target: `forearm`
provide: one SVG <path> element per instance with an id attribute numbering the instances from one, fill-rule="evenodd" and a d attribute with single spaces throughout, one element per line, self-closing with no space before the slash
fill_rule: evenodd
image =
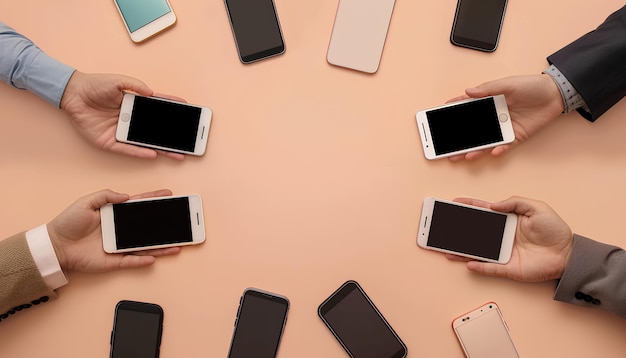
<path id="1" fill-rule="evenodd" d="M 548 57 L 548 62 L 555 65 L 565 76 L 579 93 L 588 107 L 577 109 L 586 119 L 594 121 L 626 95 L 626 6 L 610 15 L 596 30 L 590 32 Z"/>
<path id="2" fill-rule="evenodd" d="M 30 91 L 58 108 L 66 86 L 72 74 L 74 69 L 48 56 L 32 42 L 6 25 L 0 22 L 0 79 L 13 87 Z"/>
<path id="3" fill-rule="evenodd" d="M 620 316 L 626 319 L 626 251 L 617 247 L 600 243 L 575 234 L 572 251 L 563 275 L 558 285 L 553 299 L 582 306 L 599 308 Z"/>

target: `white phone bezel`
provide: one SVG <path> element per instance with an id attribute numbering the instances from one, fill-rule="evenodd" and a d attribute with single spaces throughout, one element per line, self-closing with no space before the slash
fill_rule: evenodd
<path id="1" fill-rule="evenodd" d="M 162 31 L 172 26 L 176 23 L 177 19 L 169 0 L 165 0 L 171 12 L 169 12 L 133 32 L 131 32 L 117 1 L 118 0 L 113 0 L 127 31 L 133 42 L 140 43 Z"/>
<path id="2" fill-rule="evenodd" d="M 201 197 L 195 193 L 190 195 L 158 197 L 130 200 L 123 203 L 127 203 L 149 201 L 154 201 L 177 198 L 188 197 L 192 232 L 192 241 L 188 242 L 149 246 L 124 249 L 118 249 L 116 244 L 115 225 L 112 204 L 106 204 L 100 208 L 102 240 L 104 251 L 108 253 L 119 253 L 171 247 L 193 245 L 199 244 L 204 242 L 206 238 L 204 224 L 204 220 Z"/>
<path id="3" fill-rule="evenodd" d="M 135 99 L 135 97 L 144 97 L 130 93 L 124 93 L 117 125 L 116 134 L 116 140 L 120 142 L 177 153 L 199 156 L 204 155 L 207 146 L 212 116 L 212 112 L 209 108 L 157 97 L 146 97 L 152 99 L 184 105 L 201 109 L 201 113 L 198 128 L 196 135 L 196 141 L 194 151 L 190 152 L 176 149 L 149 144 L 128 140 L 128 134 L 131 122 L 133 121 L 132 115 Z"/>
<path id="4" fill-rule="evenodd" d="M 420 218 L 417 239 L 417 243 L 421 248 L 462 256 L 481 261 L 491 262 L 501 264 L 505 264 L 509 262 L 511 257 L 517 226 L 517 215 L 513 213 L 504 213 L 484 208 L 431 197 L 426 197 L 423 202 L 421 217 Z M 432 220 L 432 216 L 434 205 L 436 201 L 473 209 L 483 211 L 500 214 L 506 216 L 505 226 L 498 260 L 468 254 L 434 247 L 428 245 L 428 241 Z"/>
<path id="5" fill-rule="evenodd" d="M 416 113 L 416 120 L 425 157 L 429 160 L 433 160 L 471 152 L 494 147 L 501 145 L 510 143 L 515 140 L 515 134 L 513 129 L 512 122 L 504 94 L 486 97 L 467 99 L 437 107 L 422 110 Z M 503 139 L 502 141 L 444 154 L 436 155 L 426 113 L 426 112 L 484 99 L 493 98 Z"/>
<path id="6" fill-rule="evenodd" d="M 476 321 L 479 318 L 492 311 L 496 311 L 497 314 L 512 347 L 518 357 L 519 357 L 519 353 L 516 348 L 507 325 L 497 304 L 493 302 L 488 302 L 452 320 L 452 328 L 466 356 L 467 357 L 474 358 L 469 356 L 469 353 L 466 349 L 466 342 L 463 341 L 457 329 L 461 327 Z M 493 337 L 486 337 L 487 341 Z"/>

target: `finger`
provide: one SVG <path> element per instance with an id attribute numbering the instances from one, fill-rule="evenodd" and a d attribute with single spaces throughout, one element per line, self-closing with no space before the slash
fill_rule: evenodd
<path id="1" fill-rule="evenodd" d="M 506 87 L 505 85 L 506 81 L 501 80 L 497 80 L 486 82 L 476 87 L 468 88 L 465 91 L 468 96 L 472 98 L 476 98 L 496 95 L 505 93 Z"/>
<path id="2" fill-rule="evenodd" d="M 525 198 L 515 196 L 505 200 L 492 204 L 491 208 L 494 210 L 504 212 L 511 212 L 515 213 L 519 215 L 523 215 L 527 216 L 534 212 L 537 204 L 532 200 Z"/>
<path id="3" fill-rule="evenodd" d="M 497 157 L 504 154 L 505 153 L 509 150 L 511 146 L 507 144 L 508 145 L 503 145 L 497 146 L 492 149 L 491 154 L 492 156 Z"/>
<path id="4" fill-rule="evenodd" d="M 126 255 L 119 255 L 118 267 L 119 269 L 134 268 L 149 266 L 153 264 L 157 259 L 153 256 Z"/>
<path id="5" fill-rule="evenodd" d="M 468 205 L 485 208 L 491 208 L 492 203 L 485 201 L 479 199 L 462 197 L 457 197 L 459 198 L 454 198 L 453 201 L 456 202 Z"/>
<path id="6" fill-rule="evenodd" d="M 160 93 L 154 93 L 153 96 L 156 97 L 170 100 L 186 103 L 188 102 L 184 99 L 180 97 L 172 95 Z"/>
<path id="7" fill-rule="evenodd" d="M 463 154 L 459 154 L 461 155 L 456 155 L 448 157 L 448 160 L 452 162 L 457 162 L 465 159 L 465 155 Z"/>
<path id="8" fill-rule="evenodd" d="M 508 269 L 506 265 L 490 263 L 475 261 L 469 261 L 466 265 L 467 269 L 470 271 L 485 275 L 492 276 L 507 277 Z"/>
<path id="9" fill-rule="evenodd" d="M 123 143 L 115 142 L 109 149 L 109 150 L 116 153 L 144 159 L 155 159 L 157 156 L 157 152 L 151 149 L 145 148 Z"/>
<path id="10" fill-rule="evenodd" d="M 108 189 L 105 189 L 89 195 L 84 198 L 88 205 L 92 209 L 97 209 L 109 203 L 120 203 L 125 201 L 129 199 L 129 194 L 118 193 Z"/>
<path id="11" fill-rule="evenodd" d="M 480 158 L 485 154 L 485 150 L 479 150 L 481 151 L 476 151 L 470 152 L 465 154 L 465 159 L 469 161 L 471 161 L 476 160 Z"/>
<path id="12" fill-rule="evenodd" d="M 151 88 L 146 85 L 143 81 L 127 76 L 117 75 L 120 80 L 119 86 L 121 90 L 129 90 L 137 93 L 144 96 L 152 96 L 154 92 Z"/>
<path id="13" fill-rule="evenodd" d="M 182 247 L 170 247 L 168 248 L 156 249 L 140 251 L 133 253 L 134 255 L 143 256 L 151 256 L 155 257 L 173 255 L 177 254 L 181 251 Z"/>
<path id="14" fill-rule="evenodd" d="M 168 157 L 172 159 L 173 159 L 181 161 L 185 159 L 185 155 L 178 153 L 170 152 L 161 150 L 157 150 L 157 153 Z"/>
<path id="15" fill-rule="evenodd" d="M 461 95 L 450 99 L 445 102 L 446 104 L 456 102 L 467 99 L 471 98 L 467 95 Z"/>
<path id="16" fill-rule="evenodd" d="M 159 197 L 170 196 L 172 195 L 172 191 L 168 189 L 159 189 L 159 190 L 148 192 L 137 194 L 130 196 L 131 201 L 132 200 L 148 198 Z"/>

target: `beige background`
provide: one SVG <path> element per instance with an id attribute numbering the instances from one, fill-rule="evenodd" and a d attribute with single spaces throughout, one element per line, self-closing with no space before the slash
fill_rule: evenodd
<path id="1" fill-rule="evenodd" d="M 593 125 L 576 114 L 567 115 L 501 159 L 485 158 L 473 163 L 424 160 L 414 119 L 415 111 L 440 104 L 472 85 L 508 75 L 541 72 L 547 65 L 545 57 L 600 24 L 623 1 L 509 1 L 499 48 L 492 55 L 455 47 L 448 42 L 456 0 L 423 1 L 397 0 L 379 72 L 368 75 L 328 65 L 325 57 L 338 0 L 298 1 L 275 0 L 288 48 L 285 55 L 251 65 L 240 64 L 222 0 L 172 0 L 179 21 L 175 27 L 141 45 L 132 43 L 111 0 L 1 1 L 0 19 L 28 36 L 51 55 L 83 71 L 121 73 L 140 78 L 157 91 L 185 97 L 189 102 L 210 106 L 214 114 L 206 156 L 178 162 L 165 158 L 149 161 L 116 155 L 93 148 L 75 132 L 64 114 L 32 95 L 0 84 L 0 238 L 47 222 L 77 198 L 102 188 L 135 193 L 166 187 L 178 194 L 200 193 L 204 200 L 207 241 L 203 246 L 184 249 L 177 257 L 162 258 L 152 268 L 95 275 L 69 273 L 71 284 L 59 290 L 59 299 L 0 322 L 0 344 L 2 357 L 107 357 L 114 306 L 121 298 L 159 303 L 166 311 L 161 357 L 223 357 L 227 355 L 239 296 L 250 285 L 289 296 L 292 306 L 278 357 L 346 357 L 345 353 L 316 315 L 318 305 L 347 278 L 359 281 L 407 345 L 410 357 L 463 357 L 450 326 L 453 318 L 492 299 L 500 305 L 522 357 L 624 357 L 626 321 L 602 312 L 553 301 L 554 282 L 527 284 L 476 275 L 436 253 L 423 250 L 414 244 L 422 199 L 428 195 L 449 199 L 463 195 L 495 200 L 518 194 L 549 202 L 578 233 L 626 248 L 623 232 L 626 170 L 625 101 L 620 102 Z"/>

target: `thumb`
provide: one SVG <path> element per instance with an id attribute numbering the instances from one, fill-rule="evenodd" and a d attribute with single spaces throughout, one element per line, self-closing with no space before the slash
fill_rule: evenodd
<path id="1" fill-rule="evenodd" d="M 129 199 L 129 194 L 118 193 L 108 189 L 105 189 L 89 195 L 84 198 L 88 205 L 91 209 L 98 209 L 103 206 L 110 203 L 114 204 L 123 202 Z"/>
<path id="2" fill-rule="evenodd" d="M 134 92 L 140 95 L 147 96 L 152 96 L 154 93 L 154 91 L 142 81 L 131 77 L 125 76 L 120 76 L 119 79 L 120 79 L 119 88 L 122 90 L 129 90 Z"/>
<path id="3" fill-rule="evenodd" d="M 503 81 L 499 80 L 492 81 L 486 82 L 478 86 L 466 89 L 466 93 L 469 97 L 473 98 L 477 98 L 497 95 L 505 93 L 506 88 L 504 85 Z"/>

